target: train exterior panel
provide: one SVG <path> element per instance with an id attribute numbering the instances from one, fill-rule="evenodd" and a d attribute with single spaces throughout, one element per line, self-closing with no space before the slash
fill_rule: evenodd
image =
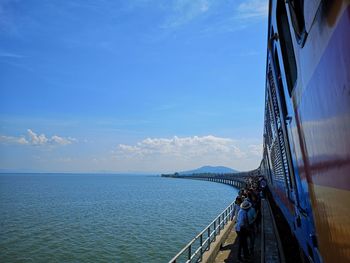
<path id="1" fill-rule="evenodd" d="M 350 1 L 292 0 L 288 1 L 278 0 L 270 0 L 269 8 L 268 51 L 266 73 L 265 113 L 264 132 L 264 156 L 261 168 L 268 180 L 270 189 L 276 202 L 281 209 L 304 254 L 313 262 L 350 262 L 350 86 Z"/>

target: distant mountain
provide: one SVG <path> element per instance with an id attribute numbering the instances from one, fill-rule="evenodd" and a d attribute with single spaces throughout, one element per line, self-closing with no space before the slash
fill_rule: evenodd
<path id="1" fill-rule="evenodd" d="M 221 166 L 204 166 L 197 169 L 193 170 L 179 172 L 180 175 L 192 174 L 209 173 L 237 173 L 238 171 L 227 167 Z"/>

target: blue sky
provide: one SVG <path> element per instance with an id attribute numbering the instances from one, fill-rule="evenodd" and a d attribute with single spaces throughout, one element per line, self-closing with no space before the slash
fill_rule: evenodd
<path id="1" fill-rule="evenodd" d="M 4 171 L 85 172 L 111 171 L 120 172 L 170 172 L 195 168 L 202 165 L 224 165 L 240 170 L 252 169 L 258 166 L 261 158 L 266 50 L 267 0 L 230 1 L 226 0 L 132 0 L 126 1 L 98 0 L 93 1 L 83 0 L 60 1 L 56 0 L 0 0 L 0 169 Z"/>

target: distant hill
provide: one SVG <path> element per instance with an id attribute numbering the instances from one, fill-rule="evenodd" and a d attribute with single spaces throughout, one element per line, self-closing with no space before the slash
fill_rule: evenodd
<path id="1" fill-rule="evenodd" d="M 179 172 L 180 175 L 192 174 L 209 173 L 237 173 L 238 171 L 227 167 L 221 166 L 204 166 L 197 169 L 193 170 Z"/>

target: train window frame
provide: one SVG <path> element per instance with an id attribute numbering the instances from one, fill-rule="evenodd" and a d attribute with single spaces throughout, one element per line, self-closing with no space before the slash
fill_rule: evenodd
<path id="1" fill-rule="evenodd" d="M 290 98 L 297 82 L 298 77 L 298 73 L 296 60 L 295 56 L 294 47 L 292 39 L 291 34 L 286 8 L 283 2 L 277 5 L 277 17 L 276 21 L 277 25 L 277 29 L 279 36 L 280 47 L 282 54 L 283 66 L 285 75 L 287 82 L 287 87 Z"/>
<path id="2" fill-rule="evenodd" d="M 290 14 L 291 18 L 291 21 L 294 31 L 297 42 L 301 47 L 303 47 L 306 41 L 307 35 L 305 18 L 304 9 L 304 1 L 306 0 L 286 0 Z"/>

